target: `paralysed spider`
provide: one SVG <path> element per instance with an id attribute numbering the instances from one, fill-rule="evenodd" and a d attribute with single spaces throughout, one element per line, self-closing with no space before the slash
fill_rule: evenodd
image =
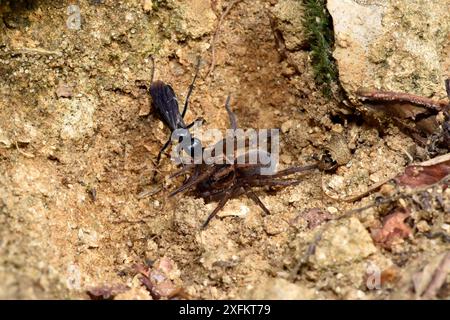
<path id="1" fill-rule="evenodd" d="M 226 154 L 227 159 L 226 163 L 219 164 L 217 163 L 208 164 L 204 162 L 197 164 L 190 164 L 183 166 L 185 167 L 171 176 L 174 177 L 185 174 L 189 176 L 182 185 L 170 193 L 169 198 L 177 194 L 187 192 L 191 192 L 194 196 L 203 198 L 207 202 L 214 201 L 218 201 L 218 205 L 210 214 L 203 224 L 201 229 L 205 229 L 208 224 L 226 204 L 229 199 L 245 194 L 259 206 L 266 215 L 271 213 L 253 190 L 254 187 L 274 186 L 288 186 L 300 183 L 301 179 L 282 179 L 283 177 L 297 173 L 307 172 L 317 168 L 317 164 L 301 166 L 295 166 L 278 172 L 274 171 L 269 174 L 263 173 L 263 169 L 267 169 L 267 164 L 263 164 L 260 160 L 262 156 L 271 156 L 270 151 L 255 149 L 239 156 L 235 152 L 231 159 Z M 225 104 L 229 119 L 232 132 L 236 132 L 237 128 L 236 118 L 230 107 L 230 97 L 228 97 Z M 252 152 L 256 153 L 258 161 L 252 164 L 247 161 L 238 161 L 242 157 L 249 158 Z M 230 143 L 230 140 L 223 140 L 218 142 L 219 148 L 215 145 L 214 150 L 220 150 L 225 151 L 226 147 L 225 142 Z M 232 140 L 234 150 L 236 150 L 236 135 L 233 135 Z M 212 156 L 217 156 L 213 151 Z"/>

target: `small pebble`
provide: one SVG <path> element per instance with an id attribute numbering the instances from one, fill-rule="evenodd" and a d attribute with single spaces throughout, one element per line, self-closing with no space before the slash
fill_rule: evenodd
<path id="1" fill-rule="evenodd" d="M 332 214 L 336 214 L 338 213 L 338 209 L 334 207 L 330 206 L 331 207 L 327 207 L 327 211 Z"/>
<path id="2" fill-rule="evenodd" d="M 289 120 L 285 122 L 281 125 L 281 129 L 282 133 L 287 133 L 293 126 L 293 121 L 291 120 Z"/>
<path id="3" fill-rule="evenodd" d="M 72 88 L 71 88 L 66 84 L 63 83 L 59 84 L 56 90 L 56 94 L 58 98 L 69 98 L 73 96 Z"/>
<path id="4" fill-rule="evenodd" d="M 416 226 L 418 230 L 418 231 L 423 232 L 428 232 L 430 229 L 430 227 L 426 221 L 423 220 L 419 221 L 416 225 Z"/>
<path id="5" fill-rule="evenodd" d="M 143 0 L 142 2 L 142 6 L 145 13 L 148 13 L 152 11 L 153 7 L 152 0 Z"/>

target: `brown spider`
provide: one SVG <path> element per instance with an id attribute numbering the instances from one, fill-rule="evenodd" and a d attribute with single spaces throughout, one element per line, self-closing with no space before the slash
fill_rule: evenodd
<path id="1" fill-rule="evenodd" d="M 196 196 L 202 198 L 207 202 L 218 201 L 218 205 L 210 214 L 203 224 L 201 228 L 205 229 L 208 224 L 225 205 L 229 199 L 237 197 L 244 194 L 254 201 L 263 210 L 265 214 L 270 214 L 269 210 L 265 206 L 253 190 L 253 187 L 276 186 L 288 186 L 297 184 L 302 181 L 298 179 L 281 179 L 282 177 L 302 172 L 311 171 L 317 167 L 317 164 L 301 166 L 296 166 L 268 175 L 262 174 L 261 169 L 265 166 L 259 162 L 255 164 L 249 164 L 247 160 L 243 164 L 239 162 L 236 153 L 236 143 L 233 144 L 235 152 L 234 159 L 229 160 L 224 164 L 189 164 L 179 171 L 175 173 L 172 177 L 190 174 L 189 178 L 179 187 L 170 193 L 169 198 L 177 194 L 190 191 Z M 229 118 L 231 129 L 235 132 L 237 128 L 236 118 L 229 105 L 230 97 L 228 97 L 225 105 Z M 264 152 L 270 156 L 270 152 L 264 151 L 257 149 L 259 161 L 259 153 Z M 219 142 L 225 151 L 225 139 Z M 234 142 L 237 140 L 235 133 L 232 138 Z M 243 155 L 247 159 L 249 152 Z"/>

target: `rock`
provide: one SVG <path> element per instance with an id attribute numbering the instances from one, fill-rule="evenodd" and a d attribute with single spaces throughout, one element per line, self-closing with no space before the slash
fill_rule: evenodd
<path id="1" fill-rule="evenodd" d="M 443 83 L 445 78 L 450 72 L 448 53 L 450 42 L 448 36 L 450 29 L 450 11 L 442 8 L 448 8 L 448 0 L 441 0 L 432 2 L 426 1 L 390 0 L 386 1 L 376 0 L 331 0 L 327 2 L 327 7 L 333 19 L 336 44 L 333 54 L 338 64 L 340 82 L 351 98 L 355 98 L 355 91 L 361 87 L 375 88 L 380 90 L 406 92 L 426 96 L 434 96 L 440 99 L 447 97 Z"/>
<path id="2" fill-rule="evenodd" d="M 406 222 L 405 224 L 405 219 L 409 217 L 410 213 L 408 209 L 402 208 L 397 208 L 383 219 L 383 224 L 381 228 L 374 228 L 372 231 L 372 237 L 374 241 L 386 248 L 392 248 L 393 244 L 397 244 L 402 242 L 401 240 L 408 237 L 412 234 L 412 230 Z"/>
<path id="3" fill-rule="evenodd" d="M 145 288 L 141 287 L 137 287 L 139 288 L 132 288 L 129 290 L 122 293 L 117 294 L 117 296 L 113 299 L 118 300 L 150 300 L 150 297 L 148 293 Z"/>
<path id="4" fill-rule="evenodd" d="M 173 223 L 176 231 L 181 234 L 185 235 L 197 233 L 203 222 L 207 217 L 209 213 L 207 207 L 202 199 L 193 199 L 189 198 L 179 204 L 175 212 L 174 219 Z M 192 212 L 196 212 L 196 215 L 192 215 Z"/>
<path id="5" fill-rule="evenodd" d="M 263 222 L 263 226 L 266 233 L 270 236 L 276 235 L 286 231 L 289 227 L 288 223 L 282 220 L 278 217 L 273 215 L 269 215 L 264 217 Z"/>
<path id="6" fill-rule="evenodd" d="M 142 7 L 144 11 L 144 12 L 148 13 L 152 11 L 153 7 L 153 5 L 152 0 L 143 0 L 142 3 Z"/>
<path id="7" fill-rule="evenodd" d="M 366 300 L 367 298 L 366 294 L 363 291 L 351 288 L 346 291 L 344 296 L 346 300 Z"/>
<path id="8" fill-rule="evenodd" d="M 65 140 L 79 140 L 87 136 L 90 136 L 94 134 L 95 125 L 94 118 L 95 109 L 96 109 L 94 102 L 87 98 L 82 97 L 80 98 L 68 100 L 69 99 L 57 100 L 61 103 L 59 112 L 62 119 L 54 124 L 60 131 L 61 138 Z"/>
<path id="9" fill-rule="evenodd" d="M 2 145 L 2 147 L 10 148 L 12 146 L 12 142 L 11 141 L 8 137 L 6 133 L 0 127 L 0 142 Z"/>
<path id="10" fill-rule="evenodd" d="M 292 193 L 289 196 L 288 201 L 289 203 L 293 203 L 301 201 L 302 197 L 304 197 L 304 195 L 303 195 L 295 189 L 294 189 Z"/>
<path id="11" fill-rule="evenodd" d="M 333 175 L 329 182 L 328 183 L 328 187 L 336 191 L 341 191 L 345 186 L 345 179 L 343 176 L 337 175 Z"/>
<path id="12" fill-rule="evenodd" d="M 172 280 L 179 278 L 181 273 L 176 264 L 173 260 L 167 257 L 163 257 L 157 261 L 154 265 L 154 269 L 158 270 L 163 273 L 166 277 Z"/>
<path id="13" fill-rule="evenodd" d="M 87 293 L 92 300 L 107 300 L 112 299 L 116 296 L 129 290 L 130 288 L 125 285 L 121 284 L 116 284 L 114 285 L 103 285 L 91 287 L 87 289 Z"/>
<path id="14" fill-rule="evenodd" d="M 235 216 L 236 217 L 245 218 L 249 215 L 250 211 L 249 207 L 243 204 L 237 203 L 237 201 L 229 201 L 227 204 L 217 215 L 219 217 Z"/>
<path id="15" fill-rule="evenodd" d="M 209 0 L 193 0 L 188 2 L 184 1 L 178 1 L 175 11 L 175 17 L 174 21 L 176 30 L 185 36 L 195 39 L 212 32 L 215 30 L 216 22 L 216 17 L 213 11 Z"/>
<path id="16" fill-rule="evenodd" d="M 78 231 L 78 238 L 80 242 L 80 244 L 84 245 L 88 248 L 98 248 L 99 246 L 99 238 L 96 231 L 91 231 L 80 228 Z"/>
<path id="17" fill-rule="evenodd" d="M 314 254 L 311 258 L 311 262 L 313 266 L 319 269 L 323 268 L 327 268 L 353 262 L 357 262 L 369 256 L 377 251 L 368 232 L 357 218 L 352 217 L 352 218 L 340 221 L 326 230 L 323 234 L 321 239 L 317 245 Z"/>
<path id="18" fill-rule="evenodd" d="M 60 83 L 57 88 L 56 90 L 56 94 L 58 98 L 69 98 L 73 96 L 72 88 L 67 85 L 68 84 Z"/>
<path id="19" fill-rule="evenodd" d="M 255 300 L 299 300 L 312 299 L 316 298 L 314 289 L 311 289 L 304 286 L 295 284 L 281 278 L 266 278 L 258 285 L 252 289 L 248 293 L 248 299 Z"/>
<path id="20" fill-rule="evenodd" d="M 338 209 L 334 207 L 330 206 L 331 207 L 327 207 L 327 210 L 329 213 L 334 215 L 338 213 Z"/>
<path id="21" fill-rule="evenodd" d="M 180 272 L 175 262 L 171 259 L 167 257 L 162 257 L 161 259 L 157 260 L 151 268 L 139 265 L 136 267 L 138 272 L 143 276 L 140 279 L 143 285 L 146 287 L 153 299 L 168 298 L 172 298 L 182 293 L 183 290 L 181 286 L 182 282 L 180 278 Z"/>
<path id="22" fill-rule="evenodd" d="M 290 131 L 294 124 L 294 121 L 292 120 L 288 120 L 286 121 L 281 125 L 281 129 L 282 133 L 286 133 Z"/>

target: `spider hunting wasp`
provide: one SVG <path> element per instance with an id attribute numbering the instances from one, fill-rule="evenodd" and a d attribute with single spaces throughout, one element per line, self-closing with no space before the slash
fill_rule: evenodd
<path id="1" fill-rule="evenodd" d="M 158 164 L 164 151 L 170 144 L 173 138 L 178 139 L 181 147 L 186 153 L 192 157 L 200 151 L 201 151 L 202 147 L 200 140 L 191 136 L 189 129 L 198 121 L 204 122 L 202 118 L 197 119 L 193 122 L 187 125 L 184 121 L 184 117 L 187 111 L 190 97 L 194 88 L 194 85 L 198 75 L 201 60 L 198 58 L 194 77 L 189 87 L 182 112 L 180 114 L 178 102 L 176 95 L 172 87 L 160 80 L 153 81 L 155 69 L 155 65 L 153 57 L 149 56 L 153 63 L 152 79 L 149 91 L 151 97 L 154 105 L 161 119 L 164 123 L 171 131 L 171 135 L 159 152 L 157 158 L 156 163 Z"/>
<path id="2" fill-rule="evenodd" d="M 259 159 L 263 156 L 271 158 L 271 152 L 259 149 L 252 150 L 238 157 L 235 152 L 229 159 L 226 153 L 226 144 L 231 143 L 236 148 L 236 132 L 238 128 L 236 118 L 230 107 L 230 96 L 228 96 L 225 106 L 229 119 L 231 129 L 233 133 L 231 141 L 221 140 L 214 145 L 213 150 L 219 150 L 219 154 L 211 153 L 212 157 L 226 157 L 228 162 L 224 164 L 214 163 L 209 164 L 204 162 L 187 164 L 179 171 L 172 175 L 172 178 L 185 175 L 185 180 L 183 184 L 169 194 L 169 198 L 179 193 L 192 192 L 195 196 L 203 198 L 206 202 L 213 201 L 218 201 L 218 205 L 210 214 L 200 228 L 205 229 L 209 223 L 225 205 L 229 199 L 245 194 L 257 204 L 266 214 L 271 213 L 252 189 L 256 187 L 281 187 L 293 185 L 300 183 L 302 179 L 284 179 L 284 177 L 312 171 L 317 168 L 317 164 L 291 167 L 280 171 L 273 170 L 269 175 L 262 172 L 266 165 L 260 161 L 252 164 L 244 161 L 243 165 L 240 161 L 240 157 L 248 158 L 255 152 Z M 162 120 L 172 133 L 168 141 L 164 144 L 157 157 L 157 163 L 159 163 L 162 153 L 169 145 L 173 139 L 178 140 L 182 149 L 193 158 L 197 153 L 201 155 L 204 149 L 200 140 L 191 136 L 189 130 L 195 122 L 188 125 L 184 123 L 184 118 L 199 70 L 200 59 L 198 59 L 195 75 L 188 91 L 182 112 L 180 113 L 175 93 L 171 86 L 161 81 L 152 81 L 149 91 L 154 105 Z"/>

